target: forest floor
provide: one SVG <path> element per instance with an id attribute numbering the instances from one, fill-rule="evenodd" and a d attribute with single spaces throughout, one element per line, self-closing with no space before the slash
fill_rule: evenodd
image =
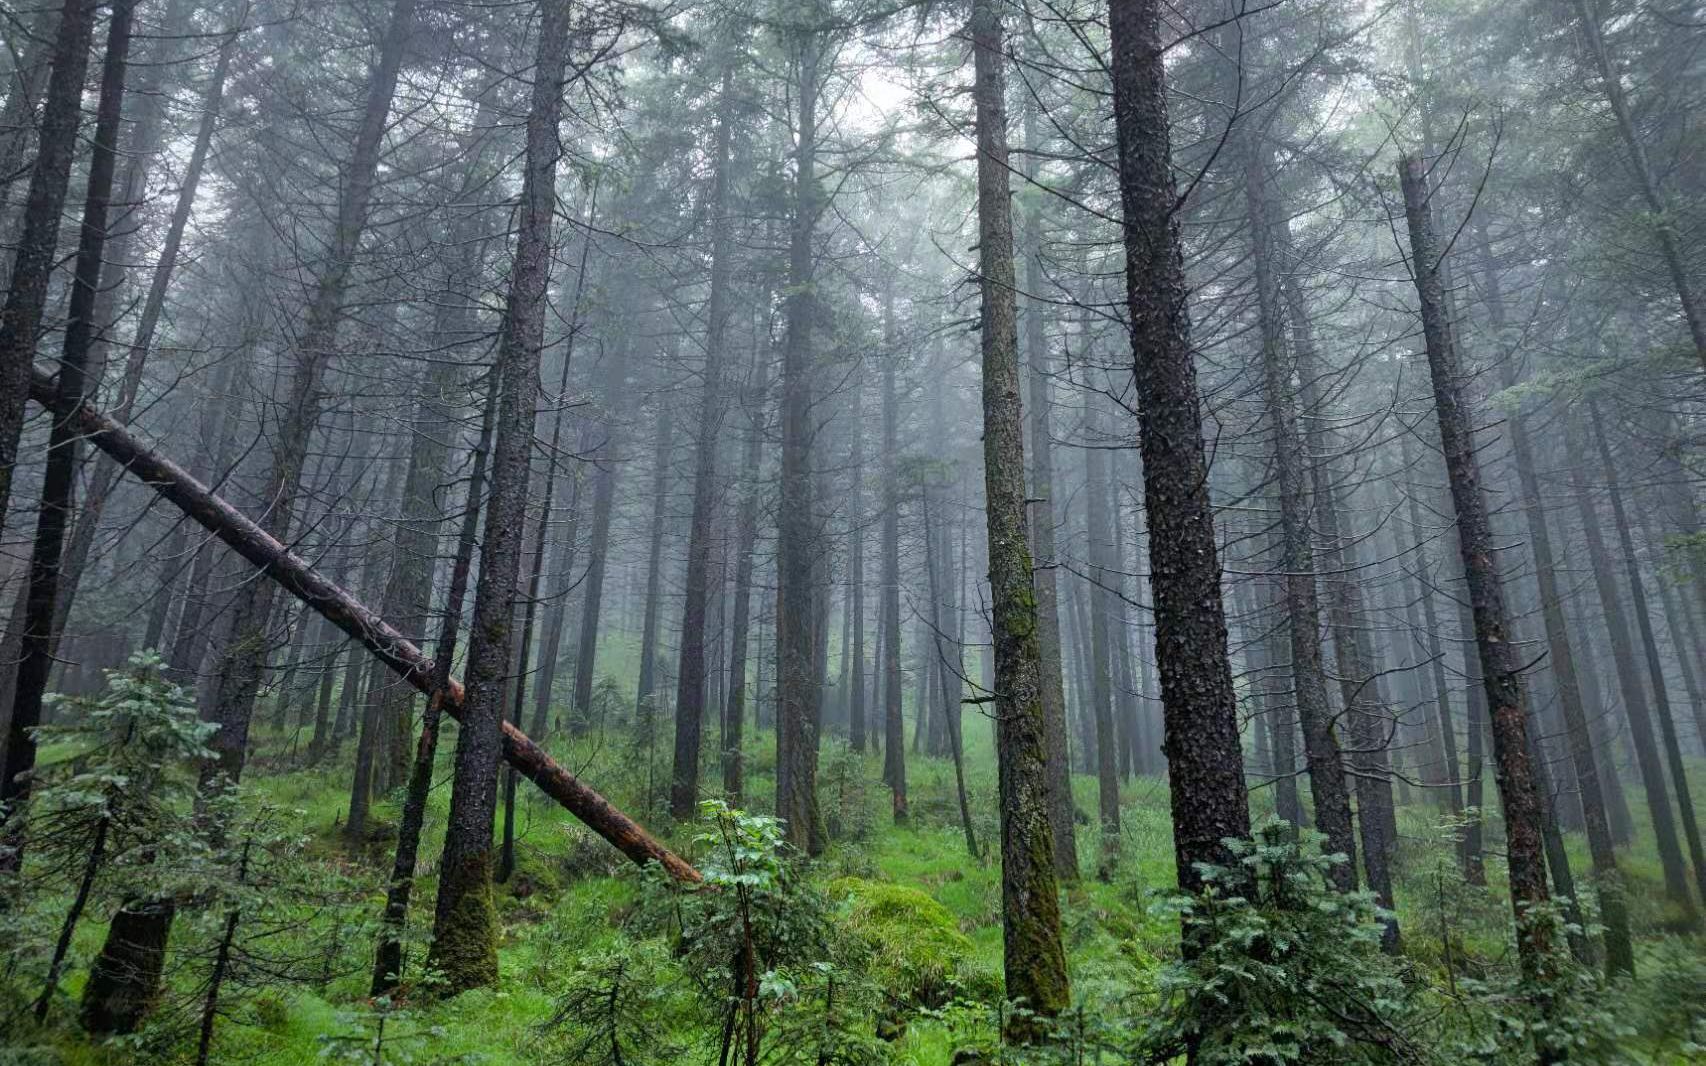
<path id="1" fill-rule="evenodd" d="M 377 1004 L 367 996 L 371 948 L 398 813 L 395 793 L 378 801 L 367 842 L 352 845 L 342 834 L 353 744 L 318 766 L 301 768 L 298 739 L 269 733 L 245 777 L 250 802 L 275 804 L 293 834 L 284 899 L 267 900 L 246 957 L 224 989 L 213 1062 L 299 1066 L 330 1061 L 506 1064 L 591 1061 L 563 1035 L 570 975 L 594 971 L 632 939 L 646 888 L 626 861 L 524 782 L 519 783 L 516 872 L 497 892 L 501 977 L 497 987 L 442 1000 L 419 994 Z M 902 887 L 886 930 L 890 951 L 939 970 L 945 990 L 886 1033 L 888 1061 L 946 1066 L 970 1016 L 940 1008 L 957 994 L 999 1001 L 1002 940 L 994 761 L 988 722 L 967 714 L 967 775 L 982 858 L 970 857 L 958 815 L 951 761 L 908 755 L 911 824 L 893 825 L 879 757 L 854 755 L 839 739 L 825 739 L 819 792 L 833 842 L 808 875 L 819 886 Z M 1077 836 L 1086 876 L 1063 892 L 1065 932 L 1075 999 L 1088 1011 L 1136 996 L 1178 945 L 1178 918 L 1161 906 L 1175 883 L 1166 785 L 1157 778 L 1125 780 L 1118 857 L 1107 880 L 1095 878 L 1098 844 L 1094 824 L 1085 819 Z M 1487 889 L 1465 889 L 1438 807 L 1419 799 L 1402 806 L 1396 909 L 1407 953 L 1419 966 L 1473 975 L 1478 961 L 1508 958 L 1510 926 L 1496 818 L 1489 821 Z M 668 737 L 652 745 L 617 743 L 557 750 L 558 758 L 692 858 L 705 858 L 690 826 L 671 828 L 664 813 Z M 76 1035 L 75 1004 L 119 889 L 113 888 L 79 929 L 70 967 L 47 1027 L 0 1046 L 0 1062 L 61 1062 L 71 1066 L 126 1061 Z M 1642 965 L 1659 956 L 1706 957 L 1706 944 L 1669 935 L 1679 918 L 1662 900 L 1662 881 L 1649 829 L 1642 823 L 1637 841 L 1622 853 Z M 176 1017 L 171 1061 L 190 1048 L 205 981 L 207 940 L 219 923 L 217 914 L 180 920 L 166 1018 Z M 431 916 L 431 885 L 448 803 L 453 726 L 446 735 L 422 852 L 425 867 L 412 916 L 407 966 L 418 969 Z M 634 1063 L 681 1061 L 715 1061 L 715 1031 L 666 1034 Z M 1683 1032 L 1632 1032 L 1628 1048 L 1649 1063 L 1691 1062 Z M 750 752 L 749 794 L 766 810 L 773 793 L 773 736 L 760 731 Z M 1082 774 L 1074 780 L 1080 811 L 1095 811 L 1095 780 Z M 1589 868 L 1583 839 L 1571 833 L 1568 846 L 1579 877 Z M 1706 989 L 1667 989 L 1677 995 L 1706 1004 Z M 1257 790 L 1257 807 L 1270 805 L 1267 789 Z"/>

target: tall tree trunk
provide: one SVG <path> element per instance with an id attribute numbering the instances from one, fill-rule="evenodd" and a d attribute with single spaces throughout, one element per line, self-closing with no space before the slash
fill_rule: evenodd
<path id="1" fill-rule="evenodd" d="M 1472 608 L 1483 681 L 1491 715 L 1491 733 L 1505 822 L 1511 898 L 1516 920 L 1519 957 L 1529 980 L 1541 980 L 1550 965 L 1549 926 L 1531 910 L 1549 899 L 1542 852 L 1540 800 L 1531 764 L 1521 667 L 1510 643 L 1504 596 L 1493 554 L 1492 536 L 1482 493 L 1470 414 L 1461 400 L 1462 375 L 1440 273 L 1443 254 L 1435 239 L 1428 204 L 1425 167 L 1420 155 L 1408 155 L 1399 164 L 1410 240 L 1410 265 L 1418 293 L 1437 418 L 1456 517 L 1458 540 Z M 1540 991 L 1542 1010 L 1549 1012 L 1548 992 Z M 1542 1062 L 1556 1061 L 1556 1055 L 1542 1049 Z"/>
<path id="2" fill-rule="evenodd" d="M 612 520 L 619 468 L 620 426 L 617 413 L 628 354 L 628 342 L 624 340 L 604 355 L 603 389 L 606 437 L 594 477 L 592 520 L 588 546 L 589 566 L 585 575 L 576 662 L 575 680 L 570 709 L 570 731 L 573 736 L 584 736 L 592 726 L 592 699 Z"/>
<path id="3" fill-rule="evenodd" d="M 827 43 L 821 30 L 795 30 L 791 43 L 798 66 L 794 200 L 789 249 L 781 395 L 782 456 L 778 513 L 776 656 L 778 667 L 777 756 L 777 814 L 785 823 L 785 839 L 796 848 L 815 856 L 826 844 L 815 788 L 818 747 L 819 693 L 816 682 L 816 600 L 825 591 L 815 586 L 820 530 L 813 504 L 812 352 L 816 301 L 812 291 L 815 263 L 814 233 L 825 203 L 816 168 L 818 100 Z"/>
<path id="4" fill-rule="evenodd" d="M 974 51 L 982 382 L 985 492 L 995 674 L 994 693 L 1000 803 L 1005 994 L 1039 1015 L 1052 1016 L 1070 1005 L 1070 991 L 1062 942 L 1047 768 L 1048 728 L 1041 689 L 1041 659 L 1033 570 L 1026 529 L 1025 474 L 1016 313 L 1013 236 L 1009 185 L 1003 30 L 998 0 L 973 0 L 970 27 Z M 1042 1034 L 1034 1021 L 1010 1021 L 1010 1035 L 1023 1043 Z"/>
<path id="5" fill-rule="evenodd" d="M 848 581 L 849 590 L 848 623 L 852 631 L 846 642 L 850 644 L 851 661 L 846 671 L 848 679 L 847 688 L 849 744 L 856 753 L 863 754 L 867 746 L 868 721 L 867 717 L 865 595 L 865 500 L 864 483 L 866 430 L 864 412 L 865 383 L 861 372 L 854 380 L 852 427 L 851 485 L 848 520 L 851 528 Z"/>
<path id="6" fill-rule="evenodd" d="M 930 626 L 936 658 L 943 718 L 949 734 L 949 753 L 954 766 L 956 794 L 963 832 L 969 853 L 974 859 L 981 856 L 971 816 L 965 781 L 960 702 L 962 696 L 963 642 L 952 643 L 955 662 L 949 660 L 950 641 L 946 639 L 943 611 L 947 583 L 943 578 L 944 573 L 953 569 L 946 531 L 934 517 L 928 492 L 923 503 L 924 529 L 930 610 Z M 955 602 L 946 605 L 958 615 L 960 605 Z"/>
<path id="7" fill-rule="evenodd" d="M 1035 579 L 1041 661 L 1041 691 L 1046 726 L 1048 801 L 1054 839 L 1057 875 L 1067 883 L 1079 877 L 1060 625 L 1051 419 L 1052 366 L 1044 316 L 1046 303 L 1039 298 L 1043 283 L 1041 207 L 1033 200 L 1023 219 L 1023 288 L 1029 296 L 1023 317 L 1024 354 L 1028 365 L 1030 492 L 1030 532 L 1035 561 Z M 1022 122 L 1026 151 L 1020 169 L 1028 180 L 1035 180 L 1037 169 L 1035 152 L 1041 148 L 1034 105 L 1025 105 Z"/>
<path id="8" fill-rule="evenodd" d="M 340 193 L 328 259 L 316 281 L 303 326 L 286 358 L 292 378 L 273 444 L 272 462 L 260 497 L 270 502 L 263 526 L 281 541 L 289 538 L 295 519 L 302 468 L 321 409 L 325 371 L 336 349 L 345 296 L 374 192 L 386 121 L 414 24 L 415 0 L 395 0 L 380 45 L 378 64 L 370 77 L 358 135 Z M 208 744 L 218 757 L 204 771 L 204 777 L 222 774 L 233 782 L 240 778 L 248 746 L 248 731 L 269 648 L 275 588 L 272 582 L 247 582 L 238 592 L 232 610 L 230 633 L 215 684 L 212 717 L 220 727 Z"/>
<path id="9" fill-rule="evenodd" d="M 1086 516 L 1089 550 L 1088 599 L 1096 760 L 1101 838 L 1100 876 L 1106 880 L 1118 856 L 1121 831 L 1118 788 L 1119 742 L 1115 733 L 1109 624 L 1113 600 L 1106 587 L 1119 567 L 1110 561 L 1115 549 L 1108 509 L 1109 488 L 1106 455 L 1096 412 L 1092 406 L 1086 420 Z M 1086 402 L 1096 404 L 1094 396 Z"/>
<path id="10" fill-rule="evenodd" d="M 1691 925 L 1698 919 L 1688 881 L 1644 685 L 1638 669 L 1631 637 L 1632 633 L 1603 536 L 1601 520 L 1592 499 L 1586 477 L 1587 459 L 1580 436 L 1580 427 L 1573 422 L 1566 427 L 1567 456 L 1606 633 L 1608 637 L 1657 848 L 1668 897 L 1684 914 Z"/>
<path id="11" fill-rule="evenodd" d="M 741 477 L 745 488 L 737 520 L 735 594 L 729 662 L 728 695 L 724 710 L 722 746 L 722 786 L 732 804 L 740 805 L 744 791 L 744 764 L 743 755 L 748 663 L 747 647 L 750 629 L 756 540 L 761 492 L 759 478 L 765 434 L 765 411 L 769 386 L 767 365 L 762 344 L 754 346 L 755 380 L 746 401 L 749 424 Z"/>
<path id="12" fill-rule="evenodd" d="M 1272 433 L 1280 514 L 1280 539 L 1294 696 L 1303 732 L 1316 820 L 1330 852 L 1347 856 L 1329 870 L 1328 879 L 1341 891 L 1354 891 L 1358 883 L 1357 851 L 1344 766 L 1328 698 L 1321 638 L 1321 616 L 1309 524 L 1311 503 L 1303 444 L 1298 431 L 1293 380 L 1296 370 L 1288 356 L 1277 273 L 1274 260 L 1275 235 L 1268 214 L 1266 149 L 1254 135 L 1246 133 L 1244 149 L 1245 202 L 1251 235 L 1253 264 L 1258 302 L 1264 404 Z"/>
<path id="13" fill-rule="evenodd" d="M 1149 561 L 1156 622 L 1156 652 L 1161 682 L 1177 873 L 1182 888 L 1194 893 L 1203 887 L 1199 865 L 1236 866 L 1224 840 L 1249 836 L 1250 824 L 1222 595 L 1219 550 L 1214 533 L 1179 232 L 1176 188 L 1172 171 L 1158 0 L 1110 0 L 1111 63 L 1126 263 L 1127 297 L 1149 536 Z"/>
<path id="14" fill-rule="evenodd" d="M 1403 492 L 1407 500 L 1409 520 L 1414 538 L 1415 569 L 1408 593 L 1410 600 L 1410 626 L 1415 631 L 1415 605 L 1419 604 L 1421 612 L 1420 632 L 1425 635 L 1434 698 L 1430 711 L 1444 776 L 1444 793 L 1449 813 L 1456 819 L 1463 812 L 1463 777 L 1457 744 L 1456 727 L 1447 682 L 1441 624 L 1437 615 L 1433 584 L 1433 563 L 1422 534 L 1421 509 L 1415 486 L 1407 486 Z M 1413 469 L 1408 433 L 1400 433 L 1401 460 L 1405 472 Z"/>
<path id="15" fill-rule="evenodd" d="M 646 576 L 636 692 L 635 723 L 655 723 L 658 715 L 656 696 L 657 650 L 662 591 L 663 545 L 667 515 L 673 447 L 674 423 L 671 401 L 660 393 L 652 471 L 652 511 L 649 524 Z"/>
<path id="16" fill-rule="evenodd" d="M 5 525 L 28 397 L 32 367 L 57 254 L 60 223 L 77 146 L 82 96 L 96 17 L 97 0 L 64 0 L 54 41 L 52 67 L 40 120 L 36 154 L 23 212 L 23 223 L 14 255 L 5 304 L 0 309 L 0 526 Z"/>
<path id="17" fill-rule="evenodd" d="M 1327 415 L 1318 388 L 1320 369 L 1304 296 L 1294 281 L 1281 289 L 1290 316 L 1295 368 L 1306 420 L 1305 444 L 1314 461 L 1309 463 L 1315 521 L 1323 543 L 1329 621 L 1335 650 L 1341 696 L 1358 752 L 1353 760 L 1358 828 L 1368 886 L 1388 911 L 1395 910 L 1391 869 L 1398 838 L 1391 783 L 1389 751 L 1392 731 L 1386 729 L 1387 707 L 1368 626 L 1362 589 L 1356 572 L 1355 544 L 1342 527 L 1341 512 L 1348 512 L 1329 459 L 1332 446 L 1325 427 Z M 1399 950 L 1399 930 L 1395 916 L 1384 923 L 1383 948 L 1391 954 Z"/>
<path id="18" fill-rule="evenodd" d="M 1581 694 L 1544 506 L 1526 416 L 1519 408 L 1508 419 L 1512 453 L 1535 572 L 1551 670 L 1565 727 L 1574 779 L 1580 800 L 1604 931 L 1607 971 L 1634 975 L 1634 964 L 1628 913 L 1600 782 L 1599 772 Z M 1501 278 L 1493 256 L 1490 236 L 1483 221 L 1478 228 L 1483 285 L 1495 335 L 1503 335 L 1505 327 Z M 1509 394 L 1518 384 L 1513 357 L 1501 358 L 1501 385 Z"/>
<path id="19" fill-rule="evenodd" d="M 32 789 L 37 747 L 34 729 L 41 724 L 44 698 L 57 644 L 56 606 L 60 588 L 65 538 L 74 504 L 81 435 L 70 417 L 57 417 L 52 426 L 31 557 L 22 631 L 22 646 L 0 779 L 0 810 L 7 819 L 5 847 L 0 847 L 0 871 L 16 872 L 21 867 L 25 828 L 22 820 Z M 91 386 L 86 372 L 99 325 L 95 318 L 113 185 L 135 0 L 115 0 L 108 30 L 93 145 L 57 386 L 59 408 L 73 408 L 85 402 Z"/>
<path id="20" fill-rule="evenodd" d="M 111 414 L 122 422 L 130 419 L 164 304 L 217 120 L 237 34 L 226 35 L 201 103 L 202 113 L 191 154 L 180 182 L 179 192 L 120 379 L 117 399 Z M 104 513 L 104 507 L 120 475 L 115 466 L 103 463 L 92 468 L 86 497 L 65 550 L 61 593 L 56 607 L 55 642 L 64 630 Z M 139 90 L 146 113 L 138 123 L 125 184 L 123 205 L 134 213 L 143 198 L 150 165 L 159 148 L 161 121 L 157 72 L 151 83 Z M 141 225 L 130 221 L 130 228 L 117 236 L 118 244 L 107 253 L 94 319 L 101 330 L 111 329 L 111 306 L 124 281 L 125 265 L 132 257 L 131 244 Z M 174 0 L 165 17 L 167 33 L 180 29 L 187 5 L 184 0 Z M 97 378 L 105 374 L 105 356 L 91 363 L 90 372 Z"/>
<path id="21" fill-rule="evenodd" d="M 698 795 L 699 762 L 708 685 L 706 659 L 713 522 L 716 499 L 718 432 L 722 422 L 724 349 L 730 308 L 728 292 L 733 265 L 729 191 L 733 118 L 735 57 L 724 55 L 719 91 L 718 122 L 712 158 L 711 221 L 711 248 L 703 390 L 696 433 L 694 483 L 689 527 L 677 685 L 670 807 L 672 816 L 681 821 L 694 816 Z"/>
<path id="22" fill-rule="evenodd" d="M 490 462 L 491 478 L 467 663 L 467 678 L 446 836 L 441 860 L 431 960 L 443 974 L 445 990 L 453 994 L 497 980 L 496 917 L 491 895 L 492 845 L 498 766 L 504 747 L 503 698 L 514 651 L 512 632 L 521 559 L 549 275 L 562 92 L 568 49 L 570 0 L 540 0 L 541 25 L 528 116 L 516 245 L 494 373 L 499 375 L 497 418 Z"/>
<path id="23" fill-rule="evenodd" d="M 497 408 L 499 375 L 490 373 L 479 436 L 473 452 L 467 495 L 441 619 L 428 698 L 406 788 L 393 864 L 382 917 L 383 929 L 375 957 L 371 991 L 375 997 L 392 992 L 400 983 L 404 967 L 403 939 L 435 763 L 441 713 L 444 708 L 482 510 L 486 471 Z"/>
<path id="24" fill-rule="evenodd" d="M 883 521 L 881 539 L 880 665 L 884 708 L 884 778 L 891 791 L 893 820 L 899 825 L 909 818 L 908 806 L 902 695 L 900 602 L 898 445 L 899 403 L 896 380 L 896 364 L 899 355 L 892 283 L 883 292 L 883 436 L 882 465 Z"/>
<path id="25" fill-rule="evenodd" d="M 375 755 L 378 747 L 388 678 L 383 664 L 365 662 L 357 648 L 352 656 L 352 665 L 359 664 L 367 668 L 368 677 L 363 692 L 345 836 L 350 843 L 360 845 L 367 832 L 367 818 L 372 796 Z M 380 492 L 374 511 L 402 496 L 401 475 L 405 465 L 394 457 L 390 463 L 385 486 Z M 384 560 L 390 573 L 395 573 L 401 563 L 394 545 L 391 553 L 370 547 L 369 558 L 375 561 Z M 396 618 L 402 615 L 399 605 L 387 596 L 381 599 L 381 611 L 388 617 Z M 370 540 L 378 541 L 382 538 L 370 526 Z M 385 592 L 391 592 L 389 579 Z"/>
<path id="26" fill-rule="evenodd" d="M 1655 714 L 1681 821 L 1683 834 L 1693 866 L 1697 890 L 1706 897 L 1706 859 L 1668 694 L 1668 689 L 1658 651 L 1639 561 L 1633 542 L 1630 519 L 1624 507 L 1619 477 L 1596 404 L 1590 399 L 1588 403 L 1588 415 L 1607 482 L 1607 490 L 1631 596 L 1631 606 L 1644 653 Z"/>

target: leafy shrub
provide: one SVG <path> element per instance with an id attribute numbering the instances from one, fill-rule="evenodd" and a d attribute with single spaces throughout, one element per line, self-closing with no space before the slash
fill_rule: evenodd
<path id="1" fill-rule="evenodd" d="M 1327 874 L 1337 858 L 1320 854 L 1318 833 L 1294 841 L 1288 825 L 1272 820 L 1259 828 L 1252 840 L 1230 842 L 1238 867 L 1201 867 L 1207 887 L 1201 894 L 1170 902 L 1183 918 L 1185 939 L 1195 950 L 1160 971 L 1161 1021 L 1140 1036 L 1142 1057 L 1156 1062 L 1190 1047 L 1199 1066 L 1263 1063 L 1341 1064 L 1411 1062 L 1427 1057 L 1407 1030 L 1419 1013 L 1393 962 L 1381 953 L 1379 912 L 1370 893 L 1341 894 L 1328 887 Z"/>

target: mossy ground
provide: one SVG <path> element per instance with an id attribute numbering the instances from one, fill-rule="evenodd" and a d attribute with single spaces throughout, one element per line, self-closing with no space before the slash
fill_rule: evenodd
<path id="1" fill-rule="evenodd" d="M 625 861 L 523 782 L 518 820 L 518 870 L 494 895 L 499 943 L 497 985 L 446 999 L 408 997 L 387 1030 L 398 1061 L 519 1064 L 539 1061 L 539 1036 L 557 1011 L 561 974 L 577 959 L 612 946 L 640 893 Z M 890 824 L 879 758 L 838 752 L 839 772 L 822 774 L 824 813 L 845 833 L 816 865 L 831 893 L 855 899 L 854 914 L 889 955 L 878 959 L 898 980 L 950 982 L 977 995 L 994 992 L 1002 970 L 1001 887 L 998 867 L 966 855 L 947 761 L 907 757 L 913 819 L 903 828 Z M 1177 947 L 1177 921 L 1150 906 L 1175 884 L 1167 789 L 1162 779 L 1138 778 L 1123 783 L 1120 858 L 1109 880 L 1095 880 L 1090 860 L 1093 824 L 1080 825 L 1086 876 L 1063 889 L 1063 920 L 1074 998 L 1091 1009 L 1129 983 L 1133 969 L 1154 968 Z M 371 948 L 352 913 L 343 964 L 308 986 L 261 990 L 220 1024 L 215 1061 L 271 1066 L 325 1063 L 327 1048 L 353 1048 L 372 1037 L 379 1009 L 367 997 Z M 1438 809 L 1418 804 L 1402 810 L 1397 907 L 1408 953 L 1425 965 L 1505 955 L 1510 927 L 1495 821 L 1491 824 L 1487 891 L 1454 888 L 1451 846 L 1437 827 Z M 292 738 L 267 734 L 246 781 L 254 796 L 295 812 L 293 822 L 312 835 L 298 861 L 370 881 L 349 906 L 378 913 L 389 858 L 384 844 L 354 856 L 340 837 L 351 751 L 311 769 L 291 765 Z M 689 850 L 694 827 L 670 827 L 665 816 L 668 748 L 661 738 L 648 755 L 620 744 L 552 745 L 558 757 L 679 848 Z M 10 1035 L 7 1046 L 43 1048 L 43 1061 L 74 1064 L 121 1061 L 76 1034 L 73 1004 L 105 926 L 95 911 L 80 929 L 64 990 L 48 1029 Z M 1706 952 L 1699 941 L 1663 940 L 1675 917 L 1665 905 L 1650 833 L 1643 823 L 1637 843 L 1621 855 L 1642 959 L 1664 951 Z M 434 876 L 445 817 L 454 726 L 448 726 L 421 851 L 425 873 L 413 903 L 408 966 L 418 968 L 432 916 Z M 968 780 L 982 840 L 996 843 L 992 730 L 982 715 L 965 716 Z M 909 1024 L 895 1046 L 896 1062 L 935 1066 L 949 1062 L 957 1037 L 925 1017 Z M 766 810 L 773 795 L 773 734 L 749 729 L 748 786 L 753 809 Z M 328 932 L 322 920 L 279 935 L 300 937 L 303 951 L 323 949 Z M 1073 780 L 1081 811 L 1095 810 L 1095 780 L 1082 774 Z M 399 799 L 394 793 L 376 803 L 375 822 L 394 827 Z M 1568 841 L 1578 872 L 1588 870 L 1585 842 L 1573 833 Z M 1649 1049 L 1652 1063 L 1679 1061 L 1655 1041 Z M 173 979 L 191 987 L 199 976 L 184 966 Z M 1272 804 L 1267 790 L 1256 791 L 1258 809 Z M 617 648 L 611 668 L 620 668 L 626 648 Z"/>

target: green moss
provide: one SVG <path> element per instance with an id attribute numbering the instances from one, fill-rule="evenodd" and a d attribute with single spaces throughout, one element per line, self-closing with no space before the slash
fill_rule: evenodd
<path id="1" fill-rule="evenodd" d="M 842 878 L 830 884 L 831 895 L 848 903 L 849 929 L 865 940 L 872 953 L 872 975 L 898 1002 L 933 1007 L 945 1001 L 956 984 L 971 975 L 967 964 L 973 952 L 972 942 L 958 929 L 952 912 L 920 889 L 857 878 Z M 988 974 L 981 974 L 978 984 L 987 990 Z"/>
<path id="2" fill-rule="evenodd" d="M 440 893 L 453 893 L 454 905 L 437 926 L 428 965 L 442 976 L 441 989 L 450 996 L 474 988 L 494 985 L 498 979 L 497 922 L 492 888 L 489 852 L 482 851 L 468 857 L 456 870 L 446 869 L 441 878 Z"/>

